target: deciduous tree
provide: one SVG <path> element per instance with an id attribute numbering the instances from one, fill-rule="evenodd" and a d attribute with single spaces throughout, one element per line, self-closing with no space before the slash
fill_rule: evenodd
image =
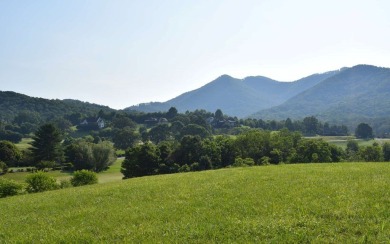
<path id="1" fill-rule="evenodd" d="M 373 131 L 371 127 L 368 124 L 364 123 L 360 123 L 357 127 L 355 131 L 355 135 L 357 138 L 368 139 L 373 138 Z"/>

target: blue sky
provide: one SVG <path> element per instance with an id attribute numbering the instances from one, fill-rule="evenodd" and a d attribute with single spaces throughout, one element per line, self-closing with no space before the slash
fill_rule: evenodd
<path id="1" fill-rule="evenodd" d="M 124 0 L 0 0 L 0 90 L 10 90 L 33 96 L 48 98 L 72 98 L 107 105 L 114 108 L 122 108 L 144 102 L 155 101 L 165 101 L 187 91 L 195 89 L 225 73 L 238 78 L 254 75 L 260 75 L 283 81 L 292 81 L 308 75 L 364 63 L 390 68 L 390 0 L 329 0 L 325 1 L 295 0 L 236 0 L 195 0 L 138 1 Z"/>

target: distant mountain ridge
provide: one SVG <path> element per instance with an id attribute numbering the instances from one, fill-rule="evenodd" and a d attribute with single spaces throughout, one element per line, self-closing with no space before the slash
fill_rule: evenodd
<path id="1" fill-rule="evenodd" d="M 77 113 L 83 113 L 89 115 L 96 115 L 100 110 L 107 111 L 115 111 L 109 107 L 71 99 L 60 100 L 58 99 L 48 99 L 32 97 L 22 94 L 10 91 L 0 91 L 0 120 L 11 121 L 16 115 L 22 111 L 26 111 L 39 113 L 42 118 L 46 119 L 50 119 L 63 116 L 68 114 Z"/>
<path id="2" fill-rule="evenodd" d="M 242 79 L 237 79 L 227 75 L 223 75 L 211 82 L 195 90 L 187 92 L 177 97 L 162 103 L 158 102 L 150 103 L 146 103 L 126 108 L 127 111 L 132 110 L 147 112 L 152 112 L 165 111 L 172 107 L 176 107 L 180 112 L 191 111 L 198 109 L 202 109 L 213 112 L 220 108 L 226 114 L 239 117 L 245 117 L 255 113 L 260 110 L 270 108 L 281 104 L 288 99 L 332 76 L 341 71 L 331 71 L 321 74 L 315 74 L 293 82 L 282 82 L 261 76 L 253 76 Z"/>
<path id="3" fill-rule="evenodd" d="M 377 118 L 390 117 L 390 69 L 366 65 L 358 65 L 351 68 L 345 69 L 314 86 L 289 99 L 282 104 L 274 107 L 262 110 L 252 115 L 253 118 L 272 119 L 284 119 L 288 118 L 297 119 L 312 115 L 326 121 L 342 122 L 345 121 Z"/>
<path id="4" fill-rule="evenodd" d="M 170 107 L 176 107 L 181 113 L 190 110 L 202 109 L 213 112 L 220 108 L 226 115 L 241 117 L 249 117 L 266 120 L 301 119 L 308 116 L 315 116 L 321 120 L 337 124 L 345 124 L 353 127 L 357 122 L 376 123 L 380 120 L 380 126 L 390 131 L 390 69 L 367 65 L 358 65 L 353 67 L 324 73 L 311 75 L 293 82 L 279 82 L 263 76 L 253 76 L 242 79 L 237 79 L 227 75 L 222 75 L 215 80 L 195 90 L 187 92 L 164 103 L 150 103 L 133 106 L 124 110 L 128 112 L 134 110 L 147 112 L 168 111 Z M 68 99 L 62 100 L 37 98 L 9 91 L 0 91 L 0 121 L 12 121 L 15 116 L 22 111 L 38 112 L 43 119 L 50 119 L 76 113 L 82 113 L 86 115 L 95 115 L 101 110 L 108 112 L 117 111 L 105 106 Z"/>

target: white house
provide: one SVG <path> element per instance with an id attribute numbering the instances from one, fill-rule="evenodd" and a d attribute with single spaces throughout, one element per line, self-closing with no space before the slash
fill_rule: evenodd
<path id="1" fill-rule="evenodd" d="M 97 118 L 87 118 L 83 120 L 80 124 L 81 125 L 88 126 L 92 126 L 96 125 L 99 129 L 101 129 L 105 127 L 105 123 L 103 119 L 99 117 L 99 118 L 95 119 Z"/>

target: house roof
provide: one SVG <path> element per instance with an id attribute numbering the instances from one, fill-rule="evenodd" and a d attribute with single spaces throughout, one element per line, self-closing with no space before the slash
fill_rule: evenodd
<path id="1" fill-rule="evenodd" d="M 86 118 L 85 120 L 89 123 L 97 123 L 97 122 L 99 118 L 89 117 L 91 118 Z"/>

